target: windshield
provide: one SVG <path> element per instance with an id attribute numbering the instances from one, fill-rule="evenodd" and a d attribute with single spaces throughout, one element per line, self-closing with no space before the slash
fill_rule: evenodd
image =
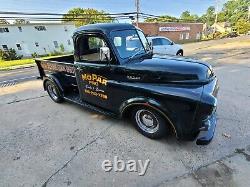
<path id="1" fill-rule="evenodd" d="M 148 49 L 148 44 L 147 40 L 142 32 L 140 31 L 137 32 L 136 30 L 124 30 L 122 31 L 115 31 L 111 32 L 111 37 L 114 44 L 118 51 L 120 57 L 124 59 L 127 58 L 135 56 L 141 54 L 146 53 Z"/>

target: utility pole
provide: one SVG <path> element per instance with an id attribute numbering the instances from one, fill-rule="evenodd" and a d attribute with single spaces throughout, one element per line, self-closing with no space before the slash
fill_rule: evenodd
<path id="1" fill-rule="evenodd" d="M 138 27 L 139 20 L 140 6 L 140 0 L 135 0 L 136 10 L 136 26 Z"/>
<path id="2" fill-rule="evenodd" d="M 216 25 L 218 18 L 218 9 L 219 9 L 218 5 L 219 1 L 218 3 L 219 0 L 215 0 L 215 18 L 213 32 L 213 38 L 216 31 Z"/>

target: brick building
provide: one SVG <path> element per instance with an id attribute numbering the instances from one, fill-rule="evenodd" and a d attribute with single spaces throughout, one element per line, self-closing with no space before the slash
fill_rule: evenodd
<path id="1" fill-rule="evenodd" d="M 191 41 L 196 41 L 201 39 L 202 32 L 203 28 L 203 24 L 201 23 L 169 23 L 147 23 L 143 22 L 145 23 L 139 23 L 139 28 L 143 30 L 143 31 L 146 35 L 155 36 L 163 36 L 167 37 L 177 43 L 183 43 Z"/>

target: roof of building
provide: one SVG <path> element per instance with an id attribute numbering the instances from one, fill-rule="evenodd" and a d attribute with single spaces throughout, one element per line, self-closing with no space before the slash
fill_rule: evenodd
<path id="1" fill-rule="evenodd" d="M 32 26 L 37 25 L 35 26 L 40 25 L 74 25 L 74 23 L 72 22 L 56 23 L 50 23 L 52 22 L 48 23 L 44 23 L 40 22 L 42 23 L 34 23 L 20 24 L 0 24 L 0 27 L 6 26 L 4 27 L 15 26 L 27 26 L 31 25 Z"/>
<path id="2" fill-rule="evenodd" d="M 123 23 L 99 23 L 97 24 L 91 24 L 80 27 L 77 29 L 76 29 L 75 33 L 83 31 L 100 31 L 104 33 L 110 33 L 111 31 L 118 30 L 135 29 L 135 26 L 131 25 L 133 24 Z"/>

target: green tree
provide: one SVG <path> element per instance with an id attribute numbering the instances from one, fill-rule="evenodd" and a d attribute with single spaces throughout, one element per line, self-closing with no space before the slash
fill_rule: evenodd
<path id="1" fill-rule="evenodd" d="M 195 22 L 199 20 L 199 19 L 198 15 L 194 14 L 191 14 L 190 11 L 186 11 L 182 12 L 182 13 L 180 17 L 181 21 L 184 22 Z"/>
<path id="2" fill-rule="evenodd" d="M 222 12 L 224 12 L 225 16 L 225 20 L 229 21 L 232 25 L 235 25 L 238 20 L 242 19 L 247 20 L 248 18 L 248 9 L 250 5 L 250 0 L 230 0 L 224 4 L 223 7 Z"/>
<path id="3" fill-rule="evenodd" d="M 74 8 L 70 10 L 69 10 L 66 15 L 63 16 L 63 22 L 74 22 L 77 27 L 88 24 L 99 23 L 113 22 L 113 19 L 103 11 L 99 11 L 95 9 L 89 9 L 91 8 L 86 9 L 80 8 Z"/>
<path id="4" fill-rule="evenodd" d="M 178 19 L 177 18 L 172 16 L 164 15 L 165 16 L 160 16 L 156 18 L 147 18 L 143 21 L 148 22 L 159 22 L 157 23 L 164 22 L 178 22 Z"/>
<path id="5" fill-rule="evenodd" d="M 215 10 L 214 6 L 210 6 L 210 8 L 209 6 L 205 14 L 202 15 L 200 19 L 202 21 L 200 22 L 206 23 L 210 26 L 214 23 L 215 19 Z"/>
<path id="6" fill-rule="evenodd" d="M 242 18 L 240 19 L 236 22 L 235 27 L 236 28 L 238 33 L 241 34 L 246 34 L 250 29 L 250 23 L 245 20 L 245 19 Z"/>
<path id="7" fill-rule="evenodd" d="M 15 24 L 26 24 L 30 23 L 30 22 L 24 19 L 14 19 L 16 20 L 12 23 Z"/>

